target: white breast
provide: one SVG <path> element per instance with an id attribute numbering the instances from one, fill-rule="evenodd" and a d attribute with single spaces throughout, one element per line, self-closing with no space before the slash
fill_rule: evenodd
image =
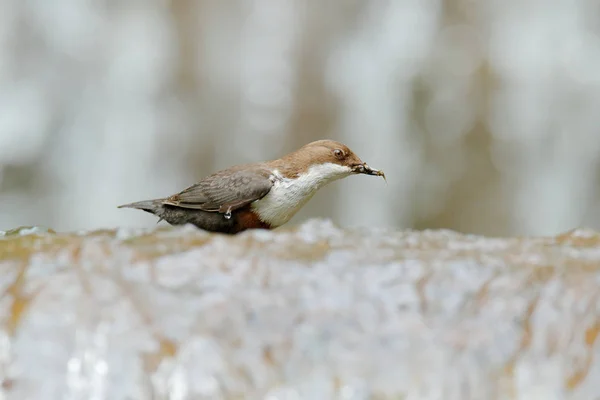
<path id="1" fill-rule="evenodd" d="M 294 179 L 284 178 L 276 169 L 273 173 L 274 185 L 270 191 L 266 196 L 252 204 L 253 210 L 258 214 L 262 221 L 267 223 L 274 227 L 281 226 L 287 222 L 311 199 L 318 189 L 331 182 L 345 177 L 351 174 L 351 168 L 331 163 L 328 163 L 311 166 L 307 172 Z"/>

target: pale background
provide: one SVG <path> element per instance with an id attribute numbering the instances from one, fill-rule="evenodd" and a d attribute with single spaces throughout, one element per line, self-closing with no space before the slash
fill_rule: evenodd
<path id="1" fill-rule="evenodd" d="M 0 230 L 25 225 L 44 225 L 61 231 L 126 226 L 154 227 L 157 218 L 140 211 L 115 209 L 118 204 L 173 194 L 211 172 L 233 164 L 275 158 L 313 139 L 332 138 L 345 142 L 374 167 L 386 170 L 388 185 L 373 177 L 353 177 L 326 187 L 292 222 L 297 223 L 309 217 L 328 217 L 345 226 L 391 226 L 401 228 L 449 228 L 465 232 L 499 235 L 555 234 L 581 225 L 600 229 L 600 4 L 595 0 L 338 0 L 334 1 L 236 0 L 0 0 Z"/>

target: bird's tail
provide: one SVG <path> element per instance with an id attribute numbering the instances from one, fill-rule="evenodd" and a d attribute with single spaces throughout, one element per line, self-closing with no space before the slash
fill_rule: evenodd
<path id="1" fill-rule="evenodd" d="M 164 208 L 163 203 L 163 199 L 156 199 L 154 200 L 149 200 L 136 202 L 122 205 L 118 206 L 118 208 L 130 208 L 139 209 L 160 216 L 162 209 Z"/>

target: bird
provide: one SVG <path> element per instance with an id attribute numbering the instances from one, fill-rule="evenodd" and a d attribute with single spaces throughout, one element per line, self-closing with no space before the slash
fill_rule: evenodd
<path id="1" fill-rule="evenodd" d="M 319 189 L 332 182 L 353 175 L 362 174 L 385 177 L 384 171 L 372 168 L 358 157 L 348 146 L 334 140 L 324 139 L 312 142 L 278 159 L 269 161 L 238 165 L 216 172 L 204 178 L 197 183 L 169 197 L 124 204 L 117 207 L 138 209 L 152 214 L 172 225 L 180 225 L 191 224 L 205 231 L 232 235 L 251 229 L 275 229 L 285 224 L 308 202 Z"/>

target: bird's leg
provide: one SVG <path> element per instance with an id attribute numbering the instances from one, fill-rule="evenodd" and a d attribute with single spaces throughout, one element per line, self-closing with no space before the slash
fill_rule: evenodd
<path id="1" fill-rule="evenodd" d="M 231 211 L 231 207 L 230 205 L 224 215 L 225 220 L 226 219 L 230 219 L 231 218 L 231 214 L 232 210 Z"/>

